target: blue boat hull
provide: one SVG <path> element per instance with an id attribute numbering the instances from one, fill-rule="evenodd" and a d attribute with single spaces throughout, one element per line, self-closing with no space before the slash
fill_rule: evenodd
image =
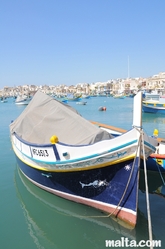
<path id="1" fill-rule="evenodd" d="M 150 106 L 143 106 L 142 108 L 144 112 L 151 113 L 164 114 L 165 114 L 165 108 L 162 109 L 161 107 L 161 109 L 152 107 Z"/>
<path id="2" fill-rule="evenodd" d="M 24 175 L 32 182 L 39 187 L 45 190 L 61 197 L 99 209 L 110 215 L 117 216 L 115 217 L 125 221 L 132 227 L 136 224 L 137 201 L 138 185 L 138 158 L 136 158 L 135 162 L 131 161 L 124 162 L 116 165 L 96 169 L 79 171 L 73 172 L 48 172 L 36 169 L 27 165 L 17 157 L 16 157 L 19 166 Z"/>

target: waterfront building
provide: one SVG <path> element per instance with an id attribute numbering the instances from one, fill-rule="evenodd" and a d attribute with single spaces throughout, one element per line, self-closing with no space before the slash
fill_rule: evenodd
<path id="1" fill-rule="evenodd" d="M 111 93 L 115 94 L 119 92 L 124 92 L 125 94 L 133 92 L 137 92 L 139 90 L 156 90 L 162 94 L 165 94 L 165 72 L 160 72 L 160 73 L 147 78 L 133 78 L 119 79 L 115 79 L 107 80 L 106 82 L 84 83 L 79 83 L 75 85 L 68 86 L 64 84 L 60 85 L 43 85 L 37 86 L 33 84 L 33 85 L 26 85 L 10 87 L 6 86 L 2 89 L 0 89 L 0 96 L 4 96 L 8 97 L 13 96 L 18 96 L 18 94 L 29 95 L 35 92 L 39 89 L 45 93 L 52 95 L 65 96 L 69 93 L 74 94 L 88 94 L 86 95 L 93 94 L 107 94 Z"/>

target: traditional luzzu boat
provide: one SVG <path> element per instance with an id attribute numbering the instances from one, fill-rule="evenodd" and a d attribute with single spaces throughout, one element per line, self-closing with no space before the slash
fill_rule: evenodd
<path id="1" fill-rule="evenodd" d="M 139 179 L 138 175 L 141 156 L 147 158 L 150 154 L 155 152 L 156 140 L 147 136 L 141 129 L 142 101 L 142 94 L 140 93 L 135 96 L 134 103 L 133 128 L 127 132 L 121 135 L 116 137 L 104 130 L 102 130 L 90 122 L 86 120 L 71 107 L 54 99 L 38 90 L 29 104 L 18 118 L 10 124 L 11 143 L 20 169 L 25 176 L 33 183 L 39 187 L 49 192 L 66 199 L 90 206 L 104 212 L 106 217 L 113 216 L 119 221 L 123 222 L 133 228 L 136 223 L 137 214 L 138 186 Z M 142 144 L 145 150 L 140 150 Z"/>

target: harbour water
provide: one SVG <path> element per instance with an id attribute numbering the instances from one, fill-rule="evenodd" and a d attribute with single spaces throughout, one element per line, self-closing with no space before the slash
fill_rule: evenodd
<path id="1" fill-rule="evenodd" d="M 0 177 L 0 197 L 1 195 L 0 210 L 1 215 L 0 224 L 0 248 L 11 249 L 102 249 L 106 248 L 105 240 L 121 240 L 121 238 L 127 238 L 138 242 L 141 240 L 147 241 L 149 239 L 144 180 L 143 172 L 140 172 L 140 179 L 137 224 L 134 230 L 130 230 L 118 224 L 112 218 L 101 218 L 102 214 L 101 212 L 92 208 L 62 199 L 44 191 L 35 186 L 26 179 L 18 169 L 13 151 L 11 147 L 9 133 L 9 123 L 13 120 L 24 110 L 25 106 L 19 106 L 15 105 L 12 98 L 6 103 L 0 103 L 1 128 L 0 133 L 1 172 Z M 132 124 L 133 108 L 133 98 L 115 99 L 111 97 L 93 97 L 87 100 L 87 105 L 78 105 L 74 102 L 68 103 L 77 109 L 82 116 L 87 119 L 107 124 L 125 129 L 130 129 Z M 154 173 L 148 173 L 149 189 L 150 193 L 149 195 L 151 212 L 152 234 L 154 240 L 161 240 L 161 248 L 165 248 L 165 238 L 164 234 L 165 228 L 165 187 L 163 184 L 165 177 Z M 165 116 L 143 113 L 143 127 L 148 135 L 152 135 L 154 129 L 159 129 L 159 137 L 165 137 Z M 105 106 L 107 111 L 98 111 L 99 106 Z M 125 245 L 117 248 L 129 248 Z M 142 248 L 150 248 L 146 246 Z"/>

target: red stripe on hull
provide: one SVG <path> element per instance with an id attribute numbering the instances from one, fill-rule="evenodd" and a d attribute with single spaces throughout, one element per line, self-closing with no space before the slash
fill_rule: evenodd
<path id="1" fill-rule="evenodd" d="M 165 159 L 165 155 L 159 154 L 151 154 L 150 156 L 151 158 L 160 159 Z"/>

